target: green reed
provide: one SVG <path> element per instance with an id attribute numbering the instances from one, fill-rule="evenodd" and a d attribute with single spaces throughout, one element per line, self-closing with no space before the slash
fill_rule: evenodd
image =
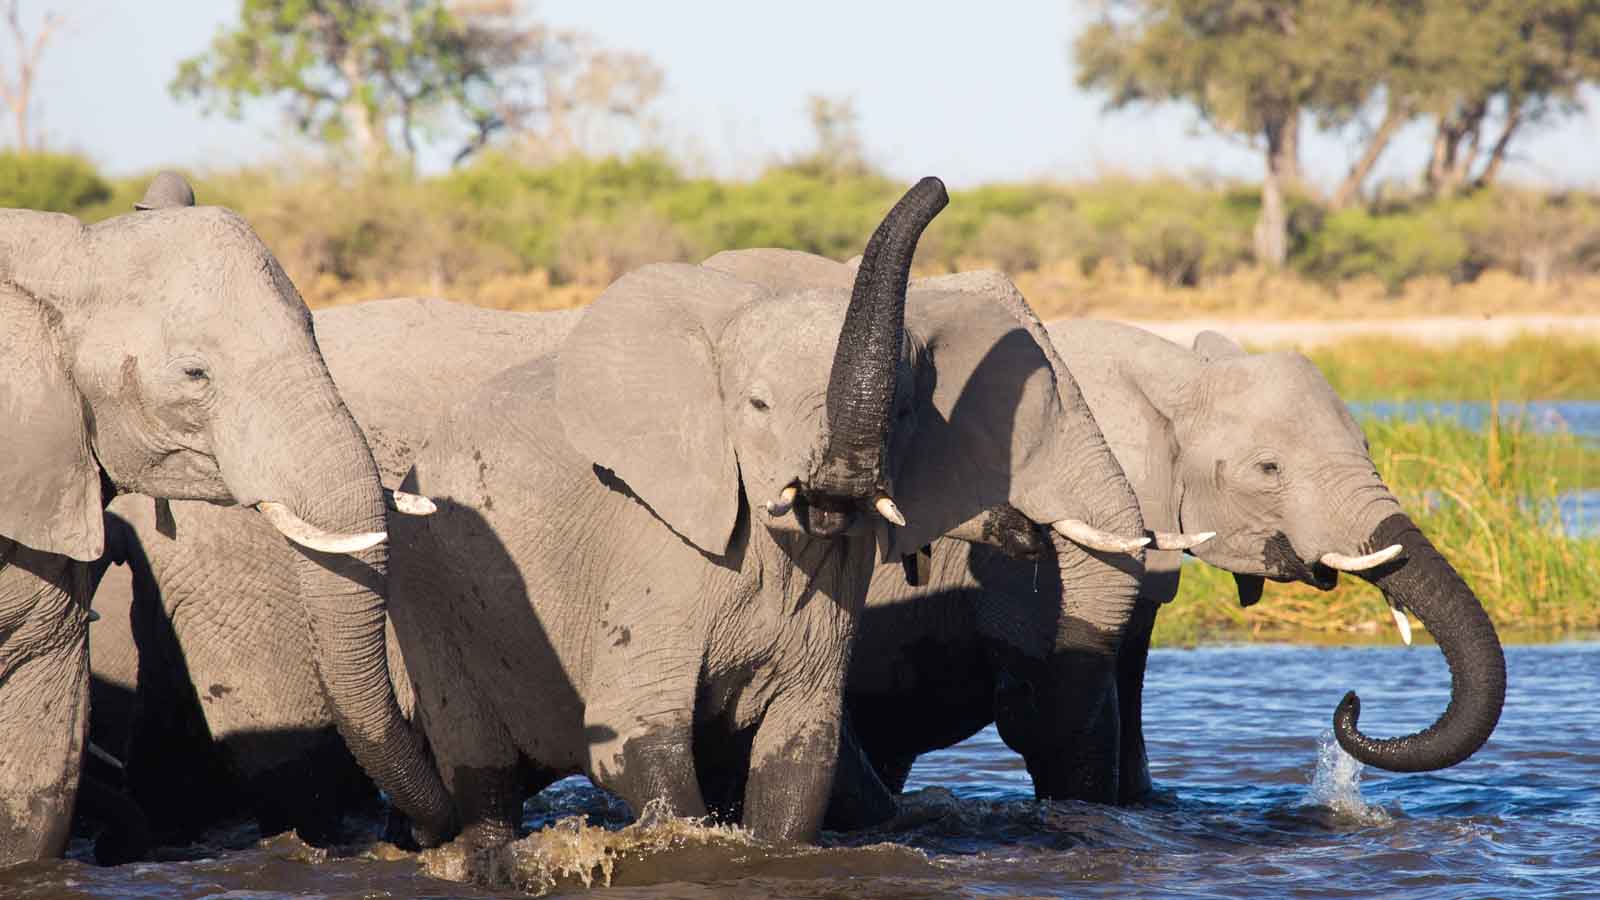
<path id="1" fill-rule="evenodd" d="M 1346 400 L 1434 400 L 1487 399 L 1495 395 L 1506 401 L 1600 398 L 1600 341 L 1524 335 L 1499 345 L 1473 340 L 1442 346 L 1429 346 L 1393 338 L 1364 338 L 1345 341 L 1307 353 Z"/>

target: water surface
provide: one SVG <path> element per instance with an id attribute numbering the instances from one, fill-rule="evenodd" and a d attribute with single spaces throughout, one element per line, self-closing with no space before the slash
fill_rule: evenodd
<path id="1" fill-rule="evenodd" d="M 608 897 L 1216 897 L 1550 898 L 1600 895 L 1600 705 L 1595 699 L 1600 643 L 1508 647 L 1509 694 L 1502 722 L 1486 747 L 1466 763 L 1442 773 L 1399 775 L 1361 769 L 1326 740 L 1332 710 L 1347 688 L 1361 692 L 1364 730 L 1382 736 L 1415 729 L 1431 721 L 1446 705 L 1449 678 L 1435 647 L 1332 648 L 1264 646 L 1152 652 L 1146 699 L 1147 735 L 1158 795 L 1147 805 L 1125 809 L 1035 801 L 1020 761 L 990 731 L 918 762 L 899 821 L 865 835 L 828 835 L 822 849 L 764 847 L 738 833 L 666 819 L 620 831 L 625 811 L 585 783 L 570 779 L 528 805 L 528 824 L 545 828 L 481 873 L 488 886 L 456 884 L 425 877 L 413 855 L 384 860 L 357 847 L 326 855 L 285 836 L 226 852 L 215 845 L 195 849 L 210 858 L 101 869 L 71 859 L 0 872 L 0 896 L 28 898 L 518 897 L 522 888 Z"/>

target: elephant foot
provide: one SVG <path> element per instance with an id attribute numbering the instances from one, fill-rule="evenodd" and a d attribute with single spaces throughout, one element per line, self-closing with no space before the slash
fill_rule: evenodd
<path id="1" fill-rule="evenodd" d="M 104 826 L 94 843 L 95 862 L 103 866 L 121 865 L 147 858 L 152 842 L 150 825 L 142 809 L 123 792 L 96 778 L 86 777 L 81 781 L 77 803 L 78 815 L 100 822 Z"/>

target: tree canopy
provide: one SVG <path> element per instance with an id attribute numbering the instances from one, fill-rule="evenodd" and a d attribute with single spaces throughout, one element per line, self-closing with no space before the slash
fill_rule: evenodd
<path id="1" fill-rule="evenodd" d="M 1262 262 L 1281 265 L 1287 250 L 1284 190 L 1305 186 L 1297 149 L 1303 117 L 1354 136 L 1361 146 L 1329 199 L 1335 209 L 1354 202 L 1386 147 L 1402 126 L 1423 118 L 1434 123 L 1432 152 L 1417 181 L 1428 194 L 1445 195 L 1488 184 L 1497 177 L 1514 141 L 1531 123 L 1575 109 L 1579 88 L 1600 74 L 1600 2 L 1585 0 L 1398 0 L 1378 4 L 1357 0 L 1102 0 L 1099 17 L 1075 41 L 1077 76 L 1081 85 L 1105 92 L 1113 108 L 1136 103 L 1178 102 L 1190 105 L 1218 132 L 1249 138 L 1263 148 L 1265 171 L 1255 253 Z"/>
<path id="2" fill-rule="evenodd" d="M 453 140 L 456 162 L 473 155 L 501 132 L 555 144 L 576 144 L 575 118 L 586 115 L 637 121 L 660 90 L 661 73 L 646 57 L 596 48 L 588 36 L 531 21 L 517 0 L 242 0 L 238 25 L 220 30 L 208 51 L 182 62 L 170 89 L 177 98 L 206 100 L 211 107 L 237 117 L 246 101 L 280 98 L 298 131 L 331 143 L 347 143 L 368 163 L 382 158 L 397 142 L 412 155 L 420 142 Z"/>

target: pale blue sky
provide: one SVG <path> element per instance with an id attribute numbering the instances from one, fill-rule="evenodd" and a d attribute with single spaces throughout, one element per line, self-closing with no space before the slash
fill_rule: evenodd
<path id="1" fill-rule="evenodd" d="M 1109 172 L 1201 172 L 1255 177 L 1261 167 L 1256 153 L 1240 142 L 1211 135 L 1181 106 L 1104 114 L 1100 97 L 1076 89 L 1069 55 L 1071 38 L 1089 15 L 1087 2 L 1032 0 L 873 2 L 869 0 L 811 0 L 778 4 L 747 0 L 542 0 L 536 10 L 553 24 L 585 29 L 610 46 L 647 52 L 666 70 L 666 92 L 657 111 L 669 149 L 721 175 L 750 175 L 773 157 L 803 149 L 810 141 L 804 98 L 814 92 L 854 97 L 870 157 L 904 179 L 937 173 L 956 186 L 1040 176 L 1071 179 Z M 52 146 L 85 152 L 112 173 L 135 172 L 166 165 L 195 168 L 222 167 L 284 155 L 289 131 L 273 107 L 257 108 L 244 123 L 203 116 L 198 106 L 177 104 L 165 91 L 179 60 L 204 48 L 219 25 L 237 14 L 233 0 L 24 0 L 25 14 L 36 15 L 47 5 L 66 12 L 73 24 L 45 59 L 37 123 Z M 1542 126 L 1514 144 L 1513 178 L 1545 184 L 1592 186 L 1600 181 L 1600 119 L 1587 109 L 1555 126 Z M 1314 136 L 1305 145 L 1304 162 L 1312 175 L 1326 184 L 1342 173 L 1351 152 L 1345 143 Z M 1387 155 L 1379 173 L 1408 176 L 1417 170 L 1426 150 L 1426 131 L 1414 127 Z M 424 158 L 424 168 L 439 168 L 437 152 Z"/>

